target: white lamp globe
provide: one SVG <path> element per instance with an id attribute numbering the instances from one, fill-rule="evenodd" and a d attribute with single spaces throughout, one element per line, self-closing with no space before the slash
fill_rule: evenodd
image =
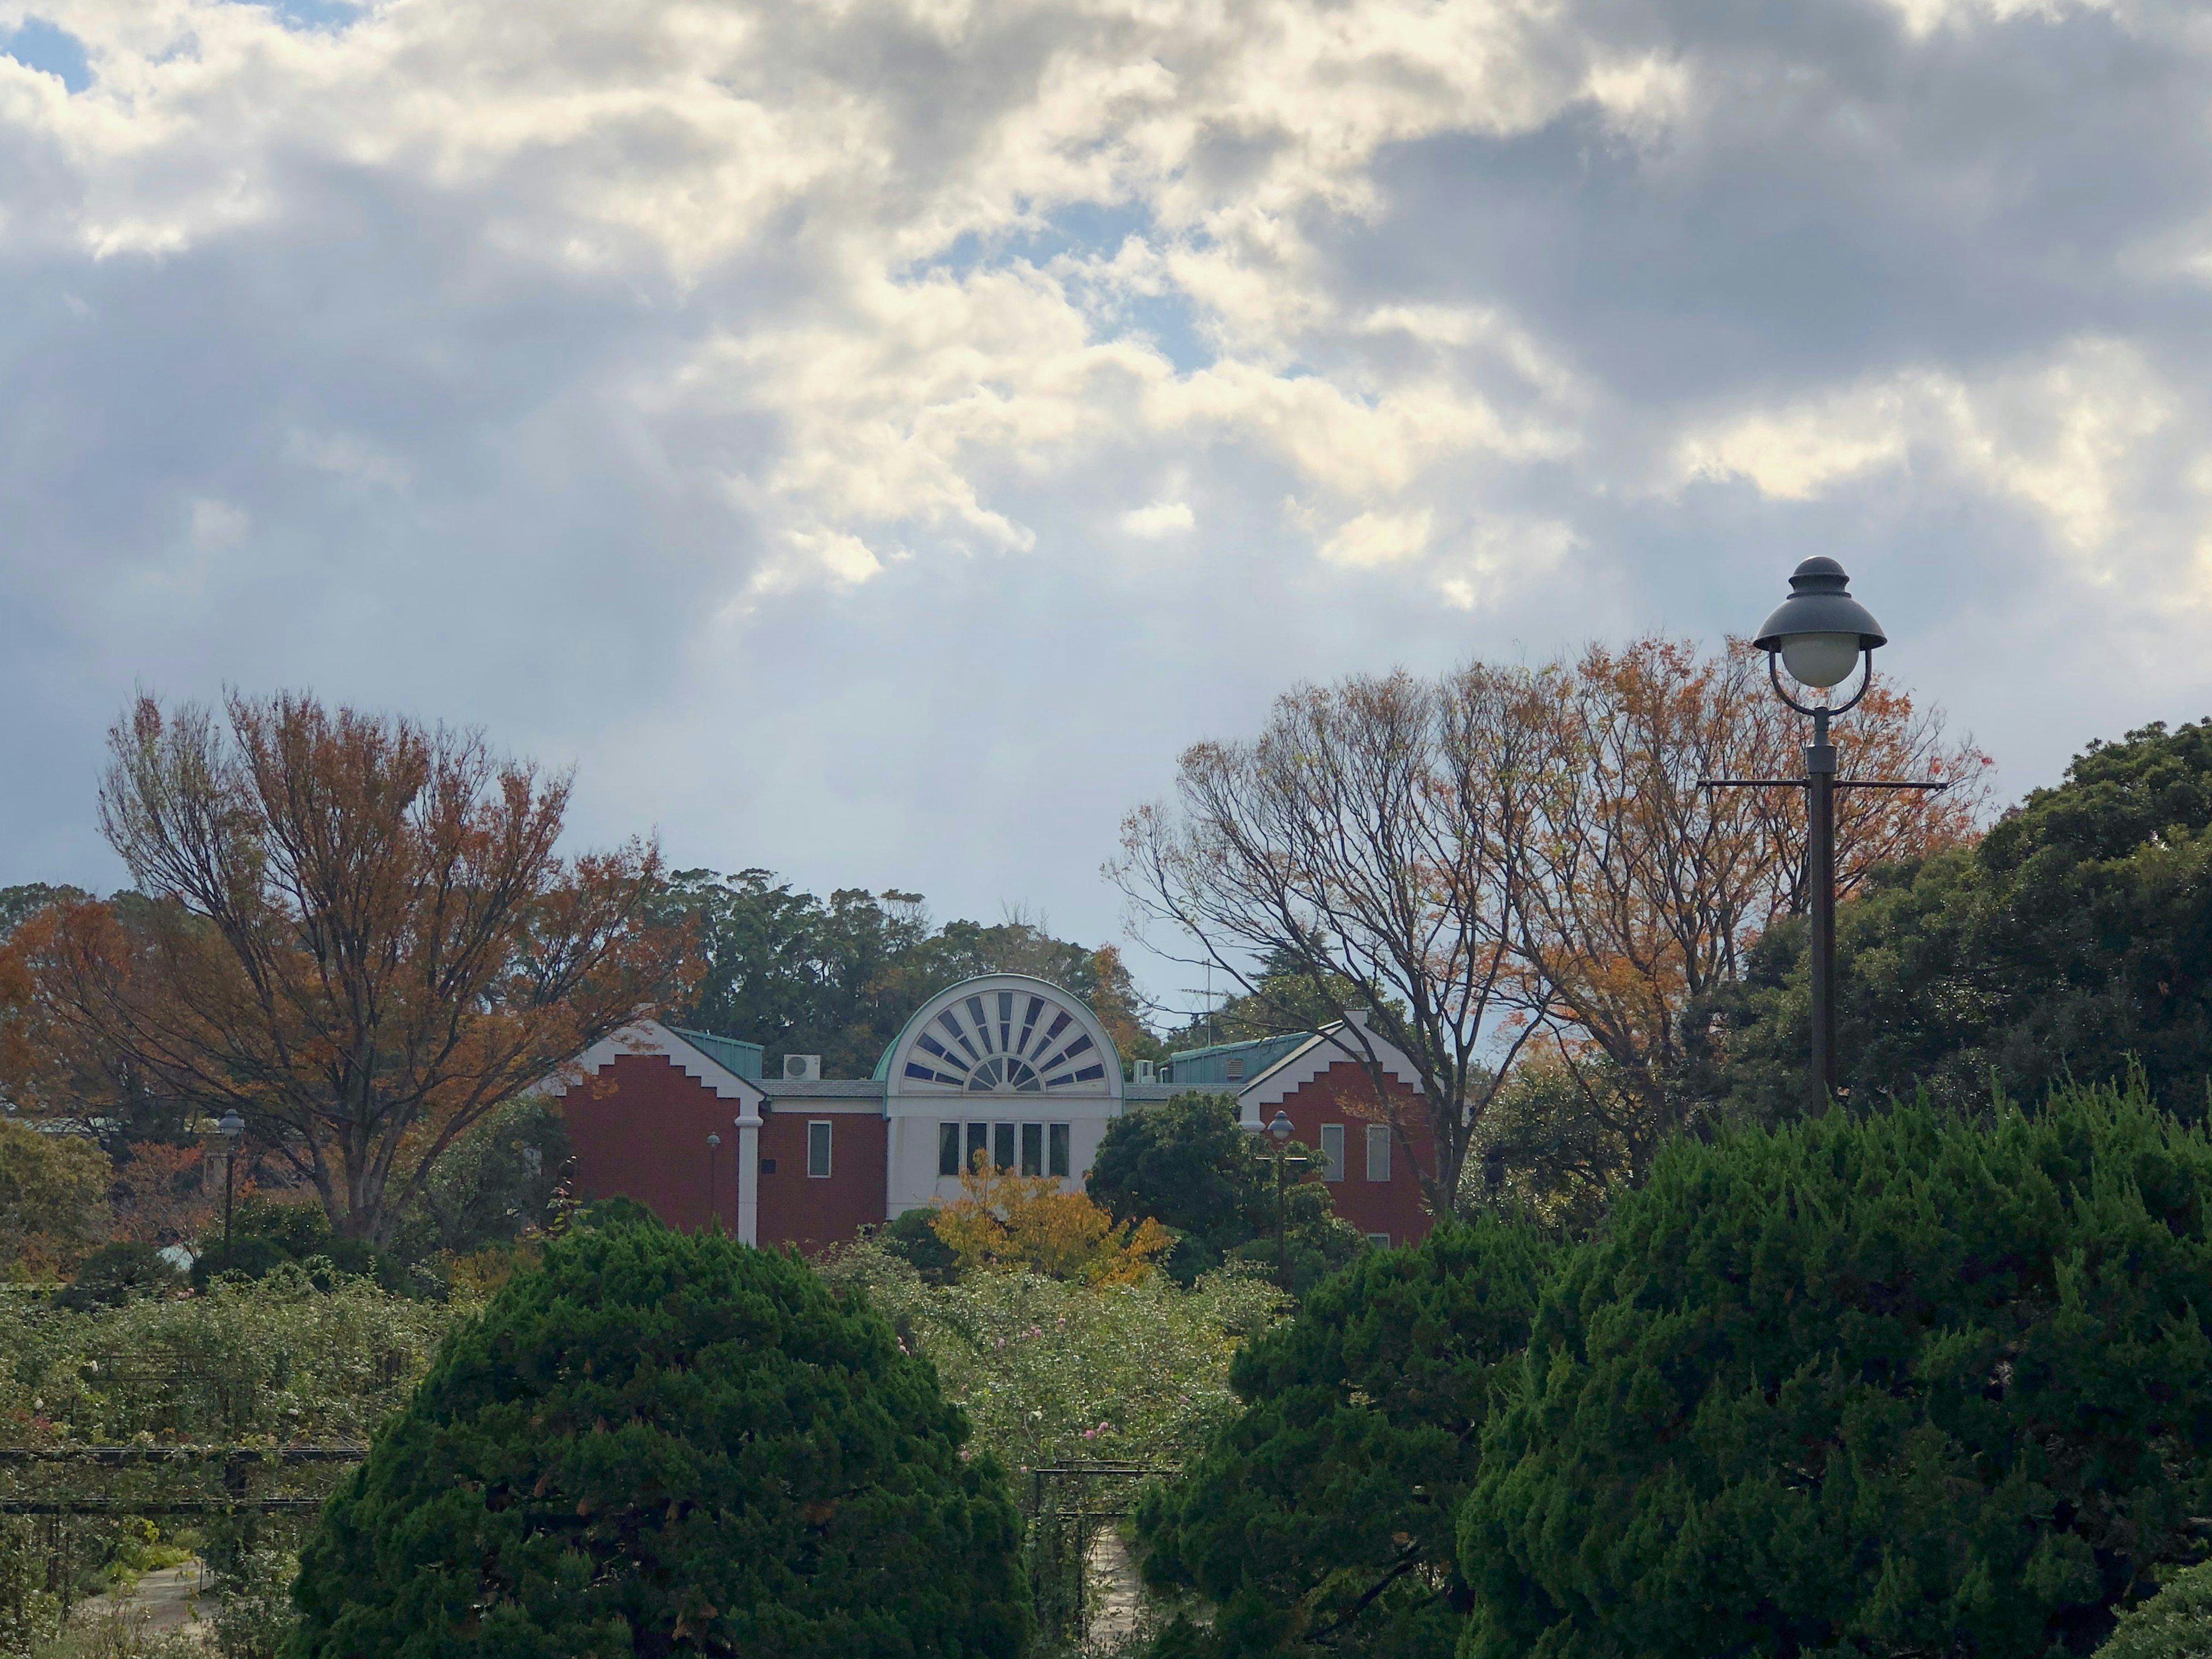
<path id="1" fill-rule="evenodd" d="M 1886 637 L 1875 618 L 1850 595 L 1846 573 L 1833 559 L 1816 555 L 1802 562 L 1790 577 L 1790 597 L 1767 617 L 1753 643 L 1756 648 L 1776 653 L 1800 685 L 1826 690 L 1847 680 L 1863 653 L 1886 644 Z"/>
<path id="2" fill-rule="evenodd" d="M 1862 636 L 1856 633 L 1818 632 L 1787 635 L 1781 641 L 1780 653 L 1784 667 L 1801 685 L 1826 690 L 1847 680 L 1859 662 Z"/>

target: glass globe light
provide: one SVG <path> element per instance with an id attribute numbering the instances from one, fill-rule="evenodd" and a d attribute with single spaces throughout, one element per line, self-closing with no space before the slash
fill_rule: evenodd
<path id="1" fill-rule="evenodd" d="M 1269 1127 L 1268 1133 L 1279 1143 L 1286 1141 L 1292 1133 L 1292 1126 L 1285 1113 L 1279 1110 Z"/>
<path id="2" fill-rule="evenodd" d="M 1819 632 L 1789 635 L 1781 641 L 1780 653 L 1784 666 L 1800 684 L 1825 690 L 1847 680 L 1859 662 L 1861 649 L 1860 636 L 1855 633 Z"/>
<path id="3" fill-rule="evenodd" d="M 1825 690 L 1847 679 L 1863 654 L 1887 642 L 1879 623 L 1849 592 L 1847 574 L 1838 562 L 1822 556 L 1802 560 L 1790 579 L 1791 595 L 1767 618 L 1754 642 L 1757 648 L 1779 653 L 1784 665 L 1801 684 Z"/>

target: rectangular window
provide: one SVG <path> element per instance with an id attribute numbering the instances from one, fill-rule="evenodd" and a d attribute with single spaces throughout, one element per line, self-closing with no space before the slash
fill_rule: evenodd
<path id="1" fill-rule="evenodd" d="M 975 1168 L 979 1158 L 988 1157 L 988 1125 L 979 1122 L 970 1122 L 966 1127 L 965 1152 L 962 1166 L 963 1174 Z"/>
<path id="2" fill-rule="evenodd" d="M 830 1121 L 809 1121 L 807 1127 L 807 1174 L 811 1178 L 830 1178 L 831 1172 L 831 1145 L 832 1126 Z"/>
<path id="3" fill-rule="evenodd" d="M 1340 1124 L 1322 1124 L 1319 1129 L 1323 1180 L 1329 1182 L 1341 1182 L 1345 1177 L 1345 1127 Z"/>
<path id="4" fill-rule="evenodd" d="M 1225 1062 L 1225 1071 L 1227 1080 L 1232 1083 L 1241 1082 L 1244 1075 L 1244 1059 L 1241 1056 L 1232 1056 Z"/>
<path id="5" fill-rule="evenodd" d="M 1365 1129 L 1367 1178 L 1370 1182 L 1388 1182 L 1390 1178 L 1391 1135 L 1387 1125 L 1368 1125 Z"/>
<path id="6" fill-rule="evenodd" d="M 1051 1176 L 1063 1179 L 1069 1176 L 1071 1170 L 1071 1126 L 1064 1123 L 1048 1125 L 1049 1158 L 1048 1172 Z"/>
<path id="7" fill-rule="evenodd" d="M 1385 1231 L 1367 1234 L 1367 1241 L 1371 1246 L 1380 1249 L 1389 1249 L 1390 1245 L 1390 1235 Z"/>
<path id="8" fill-rule="evenodd" d="M 957 1122 L 944 1122 L 939 1124 L 939 1137 L 938 1173 L 940 1177 L 956 1177 L 961 1173 L 962 1158 L 962 1125 Z"/>
<path id="9" fill-rule="evenodd" d="M 994 1163 L 996 1169 L 1002 1171 L 1012 1170 L 1016 1159 L 1016 1126 L 1011 1123 L 1000 1123 L 993 1126 L 994 1139 Z"/>
<path id="10" fill-rule="evenodd" d="M 1021 1146 L 1020 1164 L 1022 1176 L 1034 1177 L 1043 1174 L 1044 1138 L 1044 1125 L 1037 1123 L 1026 1123 L 1020 1126 Z"/>

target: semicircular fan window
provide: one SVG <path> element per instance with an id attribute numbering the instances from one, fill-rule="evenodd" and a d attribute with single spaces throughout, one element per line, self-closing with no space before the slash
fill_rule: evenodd
<path id="1" fill-rule="evenodd" d="M 902 1069 L 905 1079 L 972 1093 L 1039 1093 L 1103 1080 L 1107 1058 L 1073 1012 L 1051 997 L 1030 992 L 999 991 L 971 994 L 942 1009 L 914 1039 Z"/>

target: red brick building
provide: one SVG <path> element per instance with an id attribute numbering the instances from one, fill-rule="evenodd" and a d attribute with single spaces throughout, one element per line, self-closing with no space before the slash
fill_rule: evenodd
<path id="1" fill-rule="evenodd" d="M 1041 981 L 1003 974 L 968 981 L 934 996 L 916 1012 L 867 1079 L 822 1079 L 797 1055 L 787 1078 L 764 1078 L 759 1045 L 647 1022 L 593 1048 L 548 1089 L 563 1098 L 580 1198 L 635 1197 L 673 1226 L 702 1227 L 711 1215 L 742 1241 L 817 1249 L 917 1206 L 957 1194 L 959 1170 L 980 1149 L 999 1164 L 1080 1188 L 1106 1127 L 1121 1115 L 1196 1089 L 1236 1094 L 1245 1127 L 1260 1131 L 1280 1111 L 1299 1139 L 1320 1151 L 1338 1212 L 1378 1242 L 1402 1243 L 1427 1231 L 1415 1162 L 1430 1162 L 1415 1079 L 1403 1055 L 1371 1040 L 1391 1105 L 1379 1104 L 1355 1035 L 1342 1030 L 1193 1051 L 1128 1079 L 1105 1031 L 1080 1001 Z"/>

